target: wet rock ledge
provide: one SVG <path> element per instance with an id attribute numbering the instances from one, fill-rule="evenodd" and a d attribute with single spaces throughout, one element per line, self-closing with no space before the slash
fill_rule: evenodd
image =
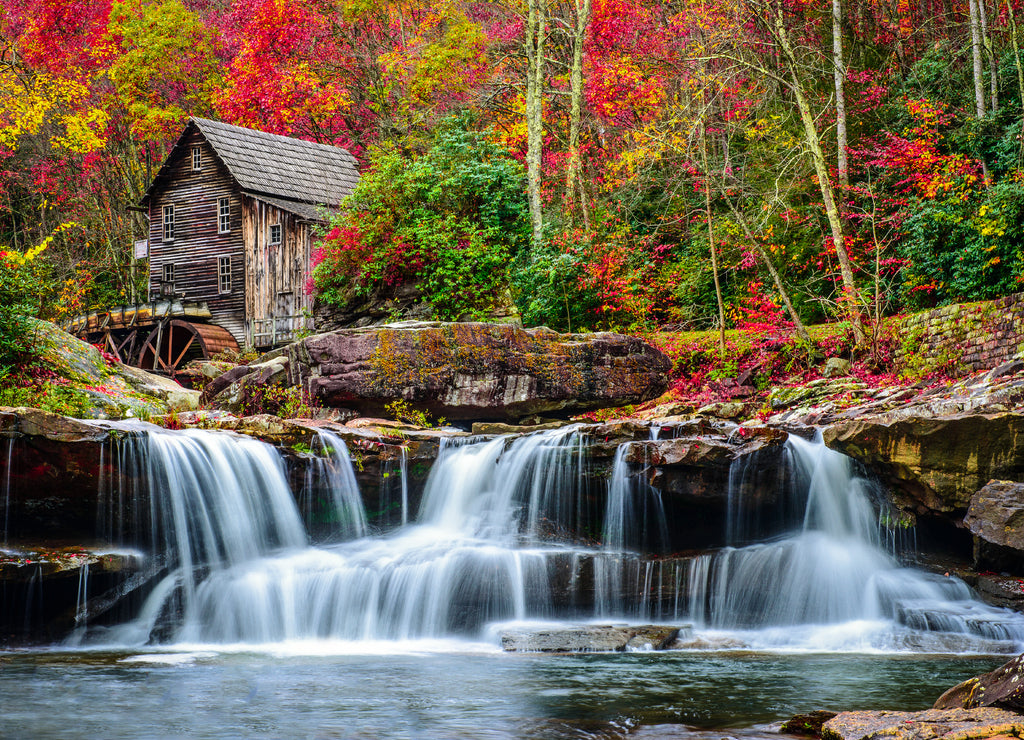
<path id="1" fill-rule="evenodd" d="M 735 426 L 701 419 L 665 420 L 657 428 L 660 438 L 652 441 L 652 425 L 633 422 L 574 425 L 565 432 L 578 434 L 585 458 L 582 470 L 583 495 L 593 520 L 581 521 L 581 532 L 551 531 L 552 538 L 591 544 L 604 508 L 607 485 L 619 446 L 629 443 L 624 458 L 631 472 L 659 490 L 671 538 L 657 545 L 662 555 L 724 545 L 730 470 L 737 458 L 751 461 L 741 481 L 743 506 L 752 512 L 771 511 L 783 495 L 779 477 L 787 432 L 765 427 L 739 432 Z M 97 531 L 97 518 L 120 522 L 115 545 L 140 546 L 149 540 L 148 492 L 137 467 L 125 464 L 126 445 L 145 442 L 123 430 L 61 417 L 37 409 L 0 409 L 0 438 L 8 453 L 0 456 L 0 481 L 4 481 L 10 542 L 110 543 L 111 532 Z M 317 434 L 328 432 L 342 438 L 348 449 L 371 526 L 380 531 L 401 523 L 401 513 L 393 504 L 400 491 L 399 467 L 406 465 L 408 510 L 417 511 L 424 484 L 444 437 L 469 436 L 463 430 L 406 428 L 389 421 L 358 418 L 345 424 L 323 420 L 285 420 L 270 416 L 237 417 L 228 413 L 192 412 L 175 416 L 175 425 L 247 435 L 274 445 L 281 453 L 300 507 L 331 498 L 328 492 L 308 490 L 310 469 L 323 462 L 315 451 Z M 118 496 L 107 495 L 115 480 Z"/>

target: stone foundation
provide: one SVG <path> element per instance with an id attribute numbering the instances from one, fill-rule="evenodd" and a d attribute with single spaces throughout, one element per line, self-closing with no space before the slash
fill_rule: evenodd
<path id="1" fill-rule="evenodd" d="M 1015 358 L 1024 346 L 1024 292 L 991 301 L 950 305 L 904 318 L 896 330 L 902 341 L 896 350 L 896 362 L 907 374 L 914 375 L 945 369 L 951 374 L 965 374 L 992 369 Z"/>

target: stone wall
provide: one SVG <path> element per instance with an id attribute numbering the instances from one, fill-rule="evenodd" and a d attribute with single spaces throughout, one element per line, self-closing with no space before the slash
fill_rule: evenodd
<path id="1" fill-rule="evenodd" d="M 906 317 L 897 330 L 902 338 L 896 349 L 896 361 L 907 374 L 924 374 L 933 370 L 949 368 L 959 374 L 991 369 L 1014 358 L 1024 346 L 1024 292 L 991 301 L 951 305 Z"/>

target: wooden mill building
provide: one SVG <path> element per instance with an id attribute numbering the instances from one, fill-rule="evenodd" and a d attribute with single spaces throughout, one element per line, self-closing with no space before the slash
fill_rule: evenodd
<path id="1" fill-rule="evenodd" d="M 210 321 L 228 330 L 240 346 L 263 348 L 292 339 L 298 330 L 311 329 L 312 301 L 304 289 L 310 265 L 313 228 L 323 223 L 355 186 L 359 177 L 355 158 L 344 149 L 192 117 L 141 201 L 149 215 L 149 283 L 151 300 L 164 299 L 208 304 Z M 168 346 L 168 358 L 177 354 Z"/>

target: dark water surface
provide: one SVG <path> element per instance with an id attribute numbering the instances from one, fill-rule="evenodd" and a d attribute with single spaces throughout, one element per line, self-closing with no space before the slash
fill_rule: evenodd
<path id="1" fill-rule="evenodd" d="M 790 655 L 735 653 L 642 653 L 543 656 L 490 653 L 437 652 L 372 655 L 279 655 L 262 653 L 197 651 L 192 653 L 58 652 L 0 652 L 0 738 L 455 738 L 616 738 L 621 737 L 714 739 L 764 733 L 766 724 L 781 721 L 800 711 L 819 709 L 924 709 L 952 684 L 1001 664 L 1004 659 L 842 654 Z"/>

